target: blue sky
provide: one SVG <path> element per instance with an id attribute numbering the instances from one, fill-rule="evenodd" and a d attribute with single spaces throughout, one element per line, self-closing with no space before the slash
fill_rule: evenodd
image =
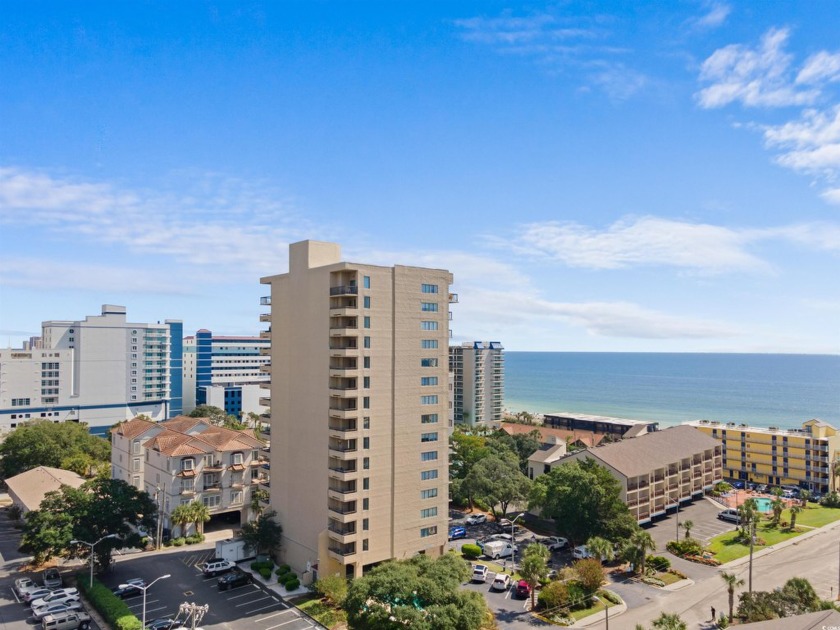
<path id="1" fill-rule="evenodd" d="M 840 341 L 840 4 L 818 0 L 807 2 L 564 2 L 536 4 L 485 2 L 5 2 L 0 29 L 0 333 L 3 346 L 39 332 L 42 319 L 76 319 L 98 313 L 102 303 L 124 304 L 132 321 L 184 320 L 186 332 L 207 327 L 219 334 L 257 334 L 261 276 L 287 271 L 287 243 L 308 238 L 341 242 L 346 260 L 445 267 L 455 274 L 454 340 L 499 339 L 509 350 L 785 352 L 838 353 Z"/>

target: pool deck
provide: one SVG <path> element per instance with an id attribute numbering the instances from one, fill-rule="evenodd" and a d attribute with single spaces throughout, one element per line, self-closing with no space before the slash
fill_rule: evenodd
<path id="1" fill-rule="evenodd" d="M 730 508 L 737 508 L 749 499 L 756 498 L 765 498 L 772 501 L 776 498 L 773 494 L 759 493 L 753 491 L 740 489 L 730 491 L 720 496 L 720 501 Z M 799 499 L 781 498 L 787 508 L 796 503 L 800 503 Z"/>

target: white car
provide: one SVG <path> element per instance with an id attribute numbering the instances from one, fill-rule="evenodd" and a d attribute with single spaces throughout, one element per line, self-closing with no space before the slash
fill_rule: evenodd
<path id="1" fill-rule="evenodd" d="M 32 608 L 40 607 L 51 604 L 64 603 L 68 601 L 77 600 L 79 599 L 78 589 L 74 588 L 64 588 L 56 590 L 41 598 L 33 600 L 30 604 Z"/>
<path id="2" fill-rule="evenodd" d="M 221 559 L 214 559 L 203 564 L 202 566 L 202 570 L 205 576 L 209 576 L 211 577 L 225 573 L 226 573 L 236 568 L 236 563 L 229 560 Z"/>
<path id="3" fill-rule="evenodd" d="M 511 579 L 509 575 L 504 573 L 497 573 L 491 585 L 491 590 L 504 591 L 509 588 L 511 583 Z"/>
<path id="4" fill-rule="evenodd" d="M 572 557 L 575 559 L 586 559 L 594 557 L 584 544 L 579 546 L 575 547 L 572 553 Z"/>
<path id="5" fill-rule="evenodd" d="M 475 525 L 485 523 L 487 520 L 487 516 L 484 514 L 474 514 L 466 519 L 466 525 Z"/>
<path id="6" fill-rule="evenodd" d="M 562 537 L 555 536 L 551 536 L 544 539 L 540 542 L 546 546 L 550 551 L 555 551 L 563 549 L 567 547 L 569 543 L 567 539 Z"/>
<path id="7" fill-rule="evenodd" d="M 487 577 L 488 571 L 488 567 L 485 565 L 478 564 L 474 565 L 473 564 L 472 582 L 485 582 Z"/>
<path id="8" fill-rule="evenodd" d="M 15 579 L 14 586 L 14 590 L 18 596 L 22 596 L 24 592 L 29 591 L 35 590 L 41 588 L 41 585 L 37 583 L 30 578 L 26 577 Z"/>
<path id="9" fill-rule="evenodd" d="M 32 613 L 35 618 L 39 620 L 43 619 L 46 615 L 52 615 L 54 616 L 65 612 L 83 610 L 82 603 L 78 600 L 63 603 L 59 603 L 51 604 L 39 607 L 33 609 Z"/>

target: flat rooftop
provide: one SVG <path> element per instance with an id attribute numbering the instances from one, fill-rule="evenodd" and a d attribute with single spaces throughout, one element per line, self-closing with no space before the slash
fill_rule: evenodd
<path id="1" fill-rule="evenodd" d="M 544 414 L 545 417 L 551 417 L 564 418 L 592 422 L 596 422 L 628 426 L 632 426 L 658 424 L 658 421 L 646 421 L 623 418 L 585 414 L 562 412 L 548 413 Z"/>
<path id="2" fill-rule="evenodd" d="M 774 435 L 781 435 L 800 436 L 812 434 L 808 423 L 804 423 L 803 428 L 789 428 L 756 426 L 743 423 L 727 422 L 701 419 L 682 423 L 685 425 L 696 427 L 709 427 L 728 430 L 737 430 Z M 818 425 L 823 426 L 834 427 L 825 421 L 817 420 Z"/>

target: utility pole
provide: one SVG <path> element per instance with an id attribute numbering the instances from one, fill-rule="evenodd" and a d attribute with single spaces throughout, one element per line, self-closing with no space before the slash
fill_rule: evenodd
<path id="1" fill-rule="evenodd" d="M 158 513 L 155 543 L 156 541 L 156 549 L 160 549 L 162 545 L 163 517 L 164 515 L 164 505 L 166 489 L 166 485 L 164 482 L 162 490 L 159 485 L 156 489 L 156 498 L 158 498 Z"/>
<path id="2" fill-rule="evenodd" d="M 179 606 L 178 616 L 184 613 L 189 620 L 190 618 L 191 630 L 195 630 L 209 609 L 209 605 L 198 605 L 194 603 L 189 603 L 185 602 Z"/>
<path id="3" fill-rule="evenodd" d="M 748 591 L 751 595 L 752 591 L 753 560 L 753 550 L 756 530 L 755 526 L 755 522 L 754 517 L 749 526 L 750 528 L 750 545 L 749 568 L 749 578 Z"/>

